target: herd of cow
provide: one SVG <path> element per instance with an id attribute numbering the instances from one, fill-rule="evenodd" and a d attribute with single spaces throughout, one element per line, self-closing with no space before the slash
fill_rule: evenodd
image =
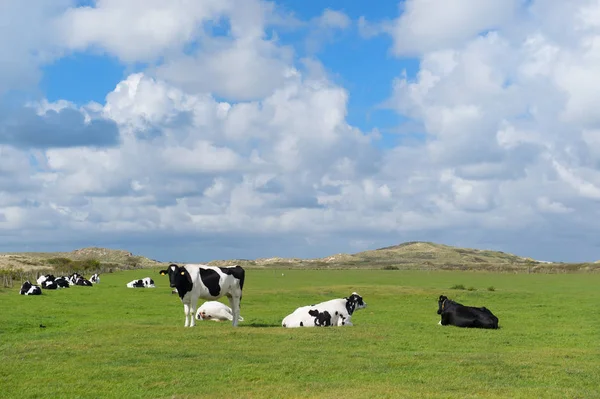
<path id="1" fill-rule="evenodd" d="M 162 275 L 168 275 L 170 286 L 179 296 L 184 307 L 185 319 L 184 327 L 194 327 L 197 320 L 231 321 L 234 328 L 243 318 L 240 314 L 240 306 L 246 271 L 241 266 L 216 267 L 199 264 L 188 264 L 181 266 L 170 264 L 168 268 L 159 272 Z M 334 299 L 316 304 L 300 307 L 283 319 L 282 326 L 287 328 L 308 327 L 352 326 L 351 317 L 356 310 L 365 308 L 367 305 L 358 293 L 353 292 L 349 297 Z M 451 300 L 442 294 L 438 299 L 438 313 L 441 318 L 439 325 L 451 325 L 459 327 L 498 329 L 498 319 L 487 307 L 478 307 L 466 306 Z M 88 281 L 76 272 L 69 276 L 57 277 L 50 275 L 40 276 L 37 281 L 40 286 L 34 285 L 27 281 L 22 284 L 20 295 L 41 295 L 41 288 L 50 289 L 67 288 L 72 285 L 91 286 L 100 282 L 99 276 L 95 273 Z M 134 280 L 127 284 L 127 288 L 154 288 L 154 282 L 149 276 L 143 279 Z M 221 297 L 228 297 L 230 307 L 217 301 Z M 207 300 L 200 308 L 196 309 L 199 298 Z"/>

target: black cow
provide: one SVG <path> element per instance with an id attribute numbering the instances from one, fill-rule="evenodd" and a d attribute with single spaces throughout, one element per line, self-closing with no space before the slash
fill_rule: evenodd
<path id="1" fill-rule="evenodd" d="M 445 295 L 440 295 L 438 302 L 438 309 L 437 314 L 441 315 L 440 325 L 453 325 L 459 327 L 475 328 L 496 329 L 498 328 L 498 319 L 491 311 L 484 307 L 477 307 L 465 306 L 449 299 Z"/>

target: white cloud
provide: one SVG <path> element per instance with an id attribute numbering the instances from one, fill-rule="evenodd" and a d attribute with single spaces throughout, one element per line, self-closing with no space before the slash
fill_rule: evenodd
<path id="1" fill-rule="evenodd" d="M 281 41 L 271 27 L 287 23 L 296 28 L 300 23 L 271 4 L 258 1 L 190 1 L 156 2 L 99 0 L 94 8 L 66 8 L 70 3 L 53 6 L 38 0 L 30 32 L 10 23 L 9 35 L 17 34 L 16 45 L 0 41 L 1 50 L 15 51 L 16 68 L 1 65 L 0 91 L 35 81 L 39 66 L 66 51 L 100 50 L 127 63 L 148 62 L 150 67 L 128 75 L 101 102 L 78 106 L 67 101 L 33 103 L 30 118 L 53 122 L 55 131 L 68 131 L 81 140 L 76 148 L 66 142 L 34 143 L 12 124 L 0 125 L 0 234 L 8 237 L 3 246 L 31 243 L 48 246 L 107 243 L 124 247 L 160 242 L 150 253 L 162 257 L 176 256 L 182 246 L 196 258 L 286 255 L 311 256 L 417 239 L 515 251 L 543 259 L 591 256 L 600 196 L 600 134 L 596 70 L 600 67 L 598 8 L 594 2 L 459 0 L 443 2 L 408 0 L 399 19 L 376 26 L 359 19 L 358 28 L 366 37 L 384 30 L 392 35 L 395 55 L 418 54 L 420 62 L 417 76 L 400 75 L 386 104 L 423 131 L 409 145 L 375 146 L 379 131 L 365 132 L 349 124 L 348 105 L 352 93 L 328 79 L 327 68 L 314 55 L 300 61 L 304 68 L 298 67 L 294 48 Z M 341 37 L 353 24 L 343 12 L 325 9 L 321 15 L 303 24 L 308 41 L 315 39 L 313 54 Z M 100 118 L 119 130 L 109 143 L 80 132 Z M 66 130 L 67 122 L 83 128 Z M 567 239 L 571 253 L 561 249 Z"/>
<path id="2" fill-rule="evenodd" d="M 458 45 L 478 34 L 487 30 L 499 28 L 509 21 L 513 15 L 520 0 L 449 0 L 440 2 L 435 0 L 406 0 L 403 5 L 402 13 L 393 25 L 389 28 L 394 40 L 393 52 L 398 55 L 418 55 L 435 50 Z"/>
<path id="3" fill-rule="evenodd" d="M 596 42 L 600 32 L 596 23 L 595 3 L 583 2 L 579 4 L 536 0 L 516 14 L 515 2 L 478 2 L 468 9 L 431 9 L 431 1 L 409 1 L 392 34 L 397 55 L 422 54 L 420 68 L 415 78 L 401 76 L 394 81 L 394 94 L 387 104 L 402 114 L 419 122 L 424 128 L 424 142 L 415 148 L 399 148 L 388 154 L 385 170 L 389 173 L 409 164 L 408 171 L 402 172 L 402 182 L 411 182 L 403 190 L 419 199 L 412 202 L 413 215 L 404 222 L 428 223 L 430 229 L 448 226 L 467 226 L 483 235 L 501 236 L 503 231 L 525 236 L 516 229 L 545 232 L 544 239 L 532 237 L 532 246 L 543 241 L 549 253 L 559 253 L 546 242 L 558 243 L 565 238 L 553 233 L 556 228 L 577 237 L 587 230 L 590 235 L 595 227 L 583 219 L 597 216 L 596 204 L 600 197 L 599 151 L 597 130 L 600 120 L 595 110 L 600 98 L 594 90 L 597 79 L 593 71 L 600 66 Z M 568 21 L 574 24 L 565 38 L 557 34 L 553 21 Z M 505 24 L 509 17 L 519 21 L 518 27 Z M 445 2 L 448 8 L 472 2 Z M 516 248 L 525 247 L 504 236 Z M 453 220 L 455 214 L 463 215 L 461 221 Z M 443 11 L 448 17 L 438 20 Z M 426 195 L 436 193 L 428 202 Z M 427 31 L 437 21 L 437 28 Z M 391 184 L 392 192 L 400 187 Z"/>
<path id="4" fill-rule="evenodd" d="M 0 96 L 9 90 L 18 90 L 29 89 L 37 84 L 41 76 L 39 67 L 44 64 L 53 60 L 60 55 L 60 48 L 55 39 L 56 35 L 52 27 L 52 19 L 60 14 L 73 1 L 69 0 L 33 0 L 25 2 L 18 0 L 3 0 L 0 4 Z"/>

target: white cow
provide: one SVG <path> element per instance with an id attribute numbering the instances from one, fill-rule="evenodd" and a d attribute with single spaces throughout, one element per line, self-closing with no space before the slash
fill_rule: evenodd
<path id="1" fill-rule="evenodd" d="M 167 270 L 161 270 L 159 274 L 164 275 L 168 274 L 171 288 L 176 288 L 179 296 L 184 306 L 185 320 L 185 327 L 194 327 L 197 304 L 199 298 L 211 300 L 215 300 L 223 296 L 228 298 L 232 311 L 232 324 L 235 328 L 239 322 L 240 304 L 245 276 L 245 271 L 241 266 L 221 267 L 216 267 L 199 264 L 188 264 L 181 266 L 174 264 L 170 264 Z"/>
<path id="2" fill-rule="evenodd" d="M 231 321 L 233 320 L 233 313 L 230 307 L 220 302 L 216 301 L 205 301 L 198 309 L 196 315 L 196 320 L 203 320 L 224 321 L 228 320 Z M 241 315 L 237 317 L 239 321 L 244 321 L 243 317 Z"/>
<path id="3" fill-rule="evenodd" d="M 283 319 L 282 326 L 287 328 L 306 327 L 347 326 L 352 326 L 351 318 L 354 312 L 367 306 L 362 297 L 354 292 L 349 297 L 345 298 L 334 299 L 313 305 L 300 307 Z"/>

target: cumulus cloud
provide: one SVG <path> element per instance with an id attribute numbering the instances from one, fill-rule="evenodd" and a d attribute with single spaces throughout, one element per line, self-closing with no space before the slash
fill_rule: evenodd
<path id="1" fill-rule="evenodd" d="M 51 6 L 39 0 L 39 17 L 29 39 L 19 39 L 25 50 L 15 53 L 22 68 L 0 67 L 23 81 L 34 80 L 39 66 L 64 52 L 101 51 L 132 65 L 142 61 L 150 65 L 126 76 L 101 102 L 78 107 L 66 101 L 40 102 L 0 117 L 0 234 L 11 249 L 30 241 L 39 249 L 70 249 L 63 246 L 106 244 L 134 249 L 145 245 L 150 256 L 180 260 L 183 249 L 187 260 L 280 255 L 319 256 L 408 240 L 425 240 L 510 251 L 545 259 L 594 260 L 597 203 L 600 198 L 600 121 L 597 114 L 598 8 L 595 2 L 457 0 L 440 3 L 427 0 L 406 0 L 397 19 L 377 25 L 362 18 L 357 24 L 364 37 L 386 32 L 393 38 L 392 52 L 400 57 L 419 56 L 419 70 L 413 78 L 401 73 L 393 82 L 387 105 L 408 120 L 416 138 L 393 147 L 374 144 L 381 135 L 349 125 L 348 104 L 351 92 L 329 80 L 316 55 L 303 60 L 302 73 L 297 64 L 295 48 L 279 39 L 272 27 L 295 20 L 270 3 L 255 1 L 192 1 L 152 2 L 100 0 L 90 7 Z M 301 25 L 309 43 L 314 32 L 328 33 L 319 39 L 335 40 L 353 24 L 342 11 L 328 10 Z M 6 90 L 11 79 L 1 78 L 0 91 Z M 322 40 L 312 49 L 317 56 Z"/>
<path id="2" fill-rule="evenodd" d="M 594 110 L 599 96 L 593 90 L 596 78 L 592 71 L 599 65 L 594 42 L 598 32 L 592 1 L 578 4 L 536 0 L 523 5 L 515 15 L 516 2 L 478 2 L 465 9 L 469 1 L 446 2 L 444 8 L 456 5 L 457 9 L 433 10 L 429 1 L 408 1 L 392 32 L 396 55 L 421 54 L 420 68 L 415 78 L 397 77 L 388 105 L 399 113 L 423 125 L 423 142 L 415 148 L 398 148 L 388 155 L 386 167 L 389 173 L 412 160 L 415 164 L 405 176 L 417 198 L 424 198 L 435 190 L 436 194 L 420 206 L 420 222 L 436 220 L 432 227 L 465 225 L 484 234 L 526 229 L 545 232 L 543 238 L 517 233 L 517 237 L 530 237 L 532 247 L 545 244 L 547 253 L 558 254 L 547 242 L 565 239 L 552 234 L 550 227 L 581 233 L 582 225 L 578 215 L 595 215 L 599 183 L 597 141 L 598 116 Z M 553 20 L 573 23 L 566 38 L 557 34 Z M 516 27 L 502 22 L 515 17 L 521 23 Z M 461 221 L 453 220 L 453 215 L 460 215 Z M 484 229 L 494 227 L 494 232 Z"/>
<path id="3" fill-rule="evenodd" d="M 92 119 L 80 111 L 69 107 L 59 107 L 59 109 L 50 109 L 39 112 L 30 107 L 15 110 L 9 109 L 0 109 L 0 143 L 24 149 L 37 148 L 91 146 L 103 147 L 116 145 L 119 140 L 119 132 L 115 121 L 102 118 Z"/>
<path id="4" fill-rule="evenodd" d="M 61 54 L 62 47 L 59 45 L 53 25 L 53 18 L 57 17 L 73 2 L 69 0 L 34 0 L 26 2 L 18 0 L 3 0 L 0 7 L 0 96 L 9 90 L 21 90 L 30 89 L 36 85 L 41 76 L 39 67 L 44 64 L 53 60 Z"/>

